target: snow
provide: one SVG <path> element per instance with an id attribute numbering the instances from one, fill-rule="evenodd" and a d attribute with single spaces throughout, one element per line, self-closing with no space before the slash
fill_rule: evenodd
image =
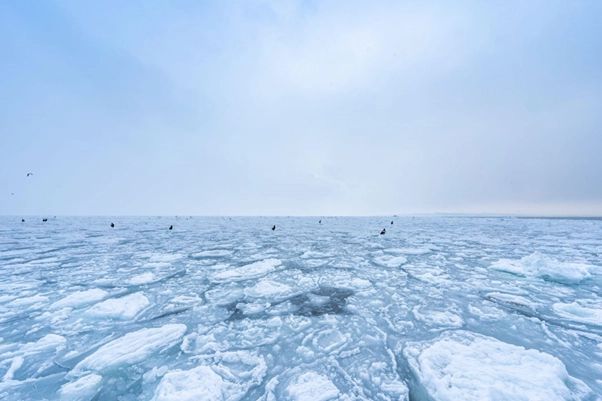
<path id="1" fill-rule="evenodd" d="M 529 276 L 535 276 L 554 281 L 569 283 L 577 283 L 591 276 L 590 270 L 594 267 L 585 263 L 566 262 L 562 262 L 538 252 L 533 253 L 518 260 L 508 259 L 501 259 L 491 265 L 492 269 L 504 271 L 518 275 Z"/>
<path id="2" fill-rule="evenodd" d="M 99 303 L 93 306 L 86 311 L 86 314 L 92 317 L 101 318 L 106 318 L 123 319 L 127 320 L 132 319 L 138 315 L 139 313 L 150 305 L 148 298 L 141 293 L 134 293 L 118 298 L 113 298 Z"/>
<path id="3" fill-rule="evenodd" d="M 51 307 L 56 309 L 68 307 L 71 308 L 75 308 L 83 306 L 100 301 L 107 297 L 109 293 L 101 289 L 90 289 L 83 291 L 77 291 L 52 304 Z"/>
<path id="4" fill-rule="evenodd" d="M 123 365 L 129 365 L 142 361 L 154 353 L 172 347 L 178 343 L 188 328 L 183 324 L 169 324 L 164 326 L 156 328 L 145 328 L 125 335 L 104 345 L 76 365 L 73 370 L 75 374 L 85 371 L 93 371 L 102 372 Z"/>
<path id="5" fill-rule="evenodd" d="M 212 399 L 248 401 L 335 400 L 417 401 L 493 399 L 497 401 L 597 401 L 602 391 L 602 293 L 602 219 L 565 220 L 436 216 L 398 217 L 392 226 L 388 217 L 352 217 L 312 218 L 285 217 L 160 217 L 57 217 L 52 226 L 0 216 L 0 400 L 149 400 Z M 120 230 L 109 230 L 107 220 L 115 221 Z M 388 233 L 378 235 L 384 223 Z"/>
<path id="6" fill-rule="evenodd" d="M 407 344 L 404 351 L 410 367 L 430 396 L 437 401 L 454 401 L 460 399 L 466 401 L 510 400 L 523 401 L 559 401 L 580 399 L 590 392 L 586 385 L 569 375 L 564 364 L 556 357 L 540 351 L 506 343 L 493 338 L 465 331 L 445 332 L 435 340 Z"/>

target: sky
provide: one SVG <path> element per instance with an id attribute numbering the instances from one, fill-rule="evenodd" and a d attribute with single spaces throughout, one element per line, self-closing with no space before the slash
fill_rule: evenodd
<path id="1" fill-rule="evenodd" d="M 484 213 L 554 215 L 602 215 L 602 1 L 329 1 L 151 1 L 8 0 L 0 2 L 0 215 L 374 215 L 436 213 Z"/>

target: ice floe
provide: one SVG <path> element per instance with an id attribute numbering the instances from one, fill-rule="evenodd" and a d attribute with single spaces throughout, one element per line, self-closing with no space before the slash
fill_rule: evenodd
<path id="1" fill-rule="evenodd" d="M 325 401 L 337 399 L 339 395 L 339 390 L 327 376 L 311 371 L 305 372 L 294 378 L 287 387 L 286 392 L 291 400 L 300 401 Z"/>
<path id="2" fill-rule="evenodd" d="M 91 401 L 100 389 L 102 381 L 102 376 L 95 374 L 89 374 L 79 378 L 75 381 L 66 383 L 62 385 L 58 392 L 61 401 Z"/>
<path id="3" fill-rule="evenodd" d="M 107 297 L 109 295 L 107 291 L 100 289 L 88 289 L 90 290 L 78 291 L 71 294 L 52 304 L 51 307 L 56 309 L 68 307 L 71 308 L 75 308 L 83 306 L 100 301 Z"/>
<path id="4" fill-rule="evenodd" d="M 257 282 L 256 284 L 249 288 L 246 288 L 244 291 L 247 296 L 259 298 L 260 297 L 274 297 L 281 296 L 286 294 L 290 294 L 291 290 L 290 286 L 286 284 L 267 279 L 264 279 Z"/>
<path id="5" fill-rule="evenodd" d="M 226 353 L 218 356 L 209 364 L 204 364 L 188 370 L 175 370 L 167 372 L 163 377 L 155 390 L 152 401 L 220 401 L 224 400 L 233 401 L 240 400 L 250 388 L 259 384 L 266 373 L 266 364 L 262 358 L 247 352 L 240 352 Z"/>
<path id="6" fill-rule="evenodd" d="M 577 283 L 591 276 L 592 265 L 583 263 L 567 262 L 562 262 L 538 252 L 535 252 L 520 259 L 501 259 L 491 265 L 492 269 L 525 276 L 537 276 L 548 280 L 569 283 Z"/>
<path id="7" fill-rule="evenodd" d="M 149 306 L 150 302 L 144 294 L 140 293 L 134 293 L 118 298 L 112 298 L 96 304 L 87 310 L 86 314 L 93 317 L 100 318 L 128 319 L 132 319 L 138 315 L 143 310 Z"/>
<path id="8" fill-rule="evenodd" d="M 586 302 L 579 302 L 575 301 L 570 303 L 554 303 L 552 307 L 555 313 L 559 316 L 576 322 L 600 326 L 602 326 L 602 302 L 589 304 Z"/>
<path id="9" fill-rule="evenodd" d="M 410 343 L 406 345 L 404 352 L 410 367 L 427 393 L 436 401 L 482 401 L 513 400 L 536 401 L 558 401 L 579 400 L 591 393 L 590 389 L 582 382 L 570 376 L 564 365 L 558 358 L 540 351 L 506 343 L 493 338 L 465 331 L 444 332 L 440 337 L 430 341 Z"/>
<path id="10" fill-rule="evenodd" d="M 133 332 L 127 334 L 104 345 L 76 365 L 73 370 L 73 374 L 79 374 L 86 371 L 92 371 L 101 372 L 124 365 L 140 362 L 155 353 L 172 347 L 180 341 L 187 329 L 186 325 L 182 324 L 168 324 L 161 327 L 155 328 L 146 328 Z"/>
<path id="11" fill-rule="evenodd" d="M 57 218 L 52 225 L 22 224 L 19 219 L 0 218 L 0 400 L 149 400 L 285 401 L 326 398 L 333 401 L 376 401 L 441 400 L 602 401 L 602 327 L 600 286 L 602 277 L 602 220 L 563 220 L 437 217 L 398 218 L 385 236 L 378 236 L 378 228 L 390 222 L 381 218 L 331 218 L 322 220 L 291 217 L 235 218 L 120 218 L 118 231 L 107 229 L 106 218 Z M 177 224 L 177 232 L 165 230 L 171 224 Z"/>
<path id="12" fill-rule="evenodd" d="M 154 273 L 150 272 L 146 272 L 134 276 L 127 280 L 127 284 L 132 285 L 141 285 L 150 283 L 156 280 L 156 277 Z"/>
<path id="13" fill-rule="evenodd" d="M 238 281 L 247 280 L 263 276 L 270 272 L 274 271 L 277 267 L 281 265 L 281 261 L 279 259 L 269 258 L 235 268 L 230 268 L 217 272 L 212 277 L 214 281 Z"/>

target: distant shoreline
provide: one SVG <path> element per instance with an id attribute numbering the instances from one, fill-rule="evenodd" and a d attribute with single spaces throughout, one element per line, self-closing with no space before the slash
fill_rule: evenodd
<path id="1" fill-rule="evenodd" d="M 478 218 L 489 219 L 493 218 L 502 219 L 515 219 L 536 220 L 540 219 L 555 220 L 602 220 L 602 216 L 548 215 L 522 215 L 500 214 L 474 214 L 434 213 L 432 214 L 368 215 L 109 215 L 64 215 L 42 214 L 4 215 L 0 214 L 0 218 L 30 218 L 47 217 L 52 216 L 52 218 L 124 218 L 316 218 L 320 219 L 337 218 L 434 218 L 438 217 L 447 218 Z"/>

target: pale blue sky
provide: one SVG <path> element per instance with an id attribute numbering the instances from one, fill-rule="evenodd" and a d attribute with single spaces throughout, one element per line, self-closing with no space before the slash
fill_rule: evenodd
<path id="1" fill-rule="evenodd" d="M 319 1 L 5 1 L 0 3 L 0 214 L 221 214 L 363 215 L 444 212 L 554 214 L 602 214 L 602 1 L 399 2 Z"/>

